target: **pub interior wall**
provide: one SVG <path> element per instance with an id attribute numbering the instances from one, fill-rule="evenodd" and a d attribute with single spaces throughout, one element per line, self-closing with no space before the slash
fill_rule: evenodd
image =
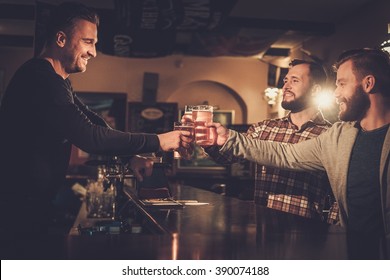
<path id="1" fill-rule="evenodd" d="M 129 101 L 142 101 L 143 76 L 146 71 L 159 74 L 159 84 L 156 97 L 158 102 L 178 102 L 181 108 L 190 99 L 198 98 L 199 102 L 207 101 L 211 104 L 218 105 L 220 109 L 226 109 L 239 108 L 237 101 L 234 97 L 228 94 L 223 98 L 213 99 L 211 90 L 191 90 L 191 98 L 186 94 L 177 95 L 177 92 L 191 84 L 198 81 L 209 81 L 224 85 L 239 95 L 243 100 L 247 110 L 247 123 L 252 123 L 268 117 L 271 110 L 262 97 L 267 84 L 268 64 L 254 58 L 240 58 L 226 57 L 210 58 L 175 55 L 161 58 L 149 59 L 135 59 L 115 57 L 98 53 L 97 58 L 90 60 L 87 72 L 71 75 L 73 86 L 76 91 L 111 92 L 122 92 L 127 93 Z M 378 45 L 387 36 L 388 12 L 390 8 L 390 1 L 380 0 L 368 5 L 366 9 L 346 19 L 336 26 L 336 34 L 323 38 L 314 38 L 301 44 L 307 49 L 330 65 L 341 51 L 346 49 Z M 1 47 L 0 52 L 0 68 L 4 73 L 3 84 L 6 85 L 17 68 L 26 60 L 32 56 L 34 50 L 27 48 L 17 48 Z M 301 46 L 297 46 L 293 52 L 294 56 L 305 57 L 297 51 Z M 243 119 L 237 112 L 235 123 L 242 123 Z"/>

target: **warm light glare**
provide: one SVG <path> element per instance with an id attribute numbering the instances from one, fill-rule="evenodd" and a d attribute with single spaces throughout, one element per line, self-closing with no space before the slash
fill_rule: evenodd
<path id="1" fill-rule="evenodd" d="M 315 99 L 316 99 L 316 103 L 318 107 L 322 109 L 326 109 L 329 108 L 335 104 L 335 98 L 332 91 L 328 90 L 324 91 L 322 91 L 319 93 L 317 95 Z"/>

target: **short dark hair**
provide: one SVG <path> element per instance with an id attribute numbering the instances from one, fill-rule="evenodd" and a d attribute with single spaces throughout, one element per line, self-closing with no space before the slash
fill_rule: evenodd
<path id="1" fill-rule="evenodd" d="M 328 76 L 326 71 L 324 67 L 321 65 L 315 62 L 299 59 L 294 59 L 289 63 L 289 67 L 291 67 L 302 64 L 306 64 L 309 65 L 310 72 L 310 76 L 314 84 L 318 84 L 322 86 L 325 86 L 327 82 Z"/>
<path id="2" fill-rule="evenodd" d="M 383 50 L 378 49 L 366 48 L 356 49 L 348 50 L 342 53 L 338 58 L 336 62 L 333 66 L 333 68 L 336 72 L 339 69 L 340 65 L 348 61 L 352 61 L 352 70 L 354 74 L 358 79 L 362 79 L 368 75 L 373 75 L 376 81 L 375 90 L 385 95 L 390 96 L 390 57 L 389 53 Z"/>
<path id="3" fill-rule="evenodd" d="M 99 17 L 95 10 L 77 2 L 64 2 L 52 10 L 46 29 L 46 42 L 49 43 L 55 38 L 56 33 L 59 31 L 71 32 L 73 29 L 76 20 L 81 19 L 88 21 L 95 24 L 99 27 Z"/>

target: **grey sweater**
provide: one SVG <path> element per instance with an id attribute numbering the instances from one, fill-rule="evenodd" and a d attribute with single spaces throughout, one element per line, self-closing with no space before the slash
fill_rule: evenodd
<path id="1" fill-rule="evenodd" d="M 351 152 L 358 133 L 358 129 L 355 122 L 337 122 L 328 131 L 315 138 L 295 144 L 277 143 L 248 138 L 238 132 L 230 130 L 228 140 L 220 150 L 223 153 L 227 153 L 266 165 L 271 166 L 289 169 L 302 170 L 308 170 L 312 171 L 317 170 L 326 171 L 328 175 L 332 189 L 340 209 L 340 219 L 341 225 L 346 226 L 348 223 L 347 199 L 346 195 L 347 181 L 347 177 Z M 389 162 L 390 140 L 390 129 L 388 129 L 383 146 L 380 161 L 380 189 L 384 227 L 387 234 L 390 234 L 390 169 Z"/>

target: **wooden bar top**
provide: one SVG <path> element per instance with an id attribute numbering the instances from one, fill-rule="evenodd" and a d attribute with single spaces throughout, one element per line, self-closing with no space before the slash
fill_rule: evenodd
<path id="1" fill-rule="evenodd" d="M 343 228 L 308 219 L 256 205 L 251 201 L 244 201 L 188 186 L 176 184 L 172 186 L 173 198 L 183 200 L 196 200 L 208 205 L 186 206 L 182 209 L 164 209 L 144 208 L 145 213 L 162 229 L 159 233 L 136 233 L 80 235 L 75 227 L 66 239 L 67 257 L 71 259 L 201 259 L 331 259 L 347 259 L 346 236 Z M 84 227 L 90 226 L 98 219 L 87 219 L 85 209 L 81 209 L 75 225 L 80 225 Z"/>

